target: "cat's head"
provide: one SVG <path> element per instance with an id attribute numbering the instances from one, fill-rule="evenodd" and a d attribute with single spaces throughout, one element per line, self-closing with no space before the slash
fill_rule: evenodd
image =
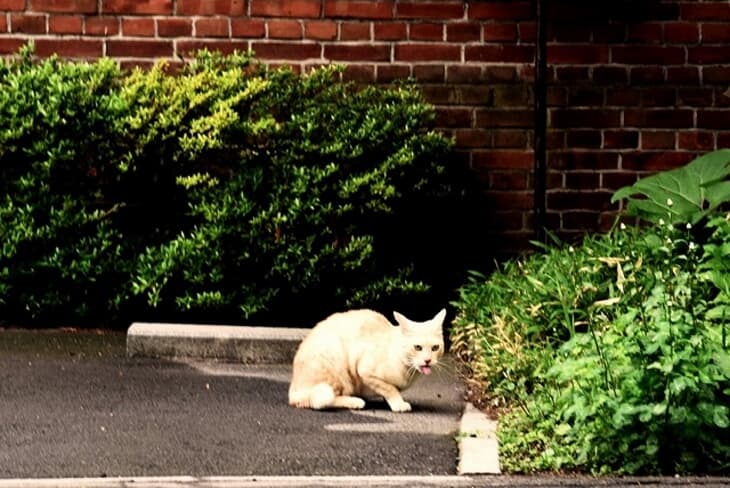
<path id="1" fill-rule="evenodd" d="M 444 353 L 443 324 L 447 311 L 443 308 L 433 319 L 423 322 L 415 322 L 394 311 L 394 316 L 399 326 L 405 358 L 406 366 L 426 375 L 431 374 L 432 367 L 436 365 Z"/>

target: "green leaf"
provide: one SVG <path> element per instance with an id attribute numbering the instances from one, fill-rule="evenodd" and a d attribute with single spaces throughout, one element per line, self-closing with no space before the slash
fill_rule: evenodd
<path id="1" fill-rule="evenodd" d="M 611 202 L 628 199 L 627 212 L 652 222 L 658 222 L 661 218 L 672 223 L 696 222 L 723 203 L 730 201 L 730 184 L 727 180 L 730 175 L 730 150 L 723 149 L 702 156 L 683 167 L 659 173 L 642 179 L 632 185 L 619 189 L 612 197 Z"/>

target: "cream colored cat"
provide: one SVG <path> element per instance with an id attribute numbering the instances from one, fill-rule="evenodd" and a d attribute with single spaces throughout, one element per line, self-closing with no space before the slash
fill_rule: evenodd
<path id="1" fill-rule="evenodd" d="M 354 310 L 334 314 L 317 324 L 299 346 L 293 362 L 293 373 L 289 391 L 289 405 L 300 408 L 311 408 L 317 410 L 331 408 L 362 409 L 365 405 L 364 398 L 383 397 L 393 412 L 406 412 L 411 410 L 411 405 L 402 399 L 400 392 L 410 386 L 419 374 L 429 375 L 444 353 L 443 326 L 446 310 L 441 310 L 433 319 L 421 323 L 412 321 L 397 312 L 393 314 L 399 326 L 394 326 L 382 315 L 371 310 Z"/>

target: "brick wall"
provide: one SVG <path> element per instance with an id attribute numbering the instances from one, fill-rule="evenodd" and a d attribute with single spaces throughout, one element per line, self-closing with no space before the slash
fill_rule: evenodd
<path id="1" fill-rule="evenodd" d="M 27 39 L 34 39 L 38 54 L 80 58 L 115 57 L 125 65 L 148 64 L 158 58 L 178 59 L 203 46 L 227 51 L 252 48 L 261 59 L 273 64 L 289 64 L 301 70 L 329 62 L 348 63 L 347 77 L 356 81 L 386 83 L 401 77 L 416 76 L 428 99 L 438 107 L 438 127 L 455 137 L 459 151 L 454 164 L 468 164 L 483 189 L 488 218 L 473 227 L 491 233 L 496 251 L 516 251 L 524 246 L 532 233 L 532 79 L 535 36 L 534 5 L 531 1 L 201 0 L 0 0 L 0 56 L 14 53 Z M 608 203 L 614 189 L 634 181 L 638 175 L 683 164 L 699 153 L 730 145 L 730 99 L 722 94 L 730 85 L 730 1 L 629 0 L 550 0 L 549 53 L 548 222 L 551 229 L 567 235 L 609 227 L 617 210 Z"/>

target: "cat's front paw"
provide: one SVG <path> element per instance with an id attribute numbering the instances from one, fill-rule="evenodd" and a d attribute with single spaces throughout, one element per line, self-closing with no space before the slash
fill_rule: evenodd
<path id="1" fill-rule="evenodd" d="M 356 397 L 352 397 L 347 399 L 343 406 L 348 409 L 359 410 L 364 408 L 366 404 L 366 403 L 363 399 Z"/>
<path id="2" fill-rule="evenodd" d="M 392 411 L 400 413 L 403 412 L 410 412 L 412 409 L 411 404 L 402 400 L 399 400 L 388 403 Z"/>

